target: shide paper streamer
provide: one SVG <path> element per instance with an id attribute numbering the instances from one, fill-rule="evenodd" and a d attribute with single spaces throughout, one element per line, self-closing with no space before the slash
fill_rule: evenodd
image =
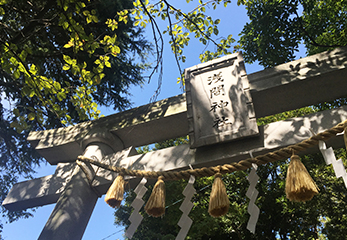
<path id="1" fill-rule="evenodd" d="M 333 150 L 332 147 L 326 148 L 326 144 L 322 141 L 319 141 L 319 148 L 324 158 L 327 165 L 328 165 L 332 164 L 336 177 L 337 178 L 338 178 L 342 177 L 346 188 L 347 188 L 347 174 L 345 168 L 343 164 L 342 159 L 336 160 L 336 158 Z"/>
<path id="2" fill-rule="evenodd" d="M 252 163 L 252 168 L 250 173 L 248 177 L 247 178 L 250 184 L 250 185 L 247 191 L 246 196 L 250 199 L 248 207 L 248 212 L 250 215 L 249 222 L 248 220 L 247 228 L 250 232 L 255 233 L 255 229 L 258 219 L 260 211 L 258 207 L 255 205 L 255 201 L 257 197 L 259 192 L 258 191 L 255 187 L 259 179 L 258 174 L 257 176 L 256 171 L 258 167 L 255 163 Z"/>
<path id="3" fill-rule="evenodd" d="M 141 214 L 139 212 L 143 205 L 144 205 L 144 200 L 143 202 L 142 198 L 148 189 L 145 186 L 146 182 L 147 184 L 147 180 L 146 178 L 142 178 L 142 179 L 134 191 L 137 195 L 131 205 L 134 209 L 133 213 L 130 215 L 129 220 L 131 223 L 126 232 L 125 231 L 126 238 L 127 236 L 130 240 L 140 224 L 143 218 Z"/>
<path id="4" fill-rule="evenodd" d="M 195 181 L 195 177 L 191 175 L 187 185 L 184 190 L 182 195 L 186 196 L 179 209 L 183 212 L 183 213 L 178 223 L 178 224 L 181 228 L 176 238 L 176 240 L 184 240 L 188 233 L 193 221 L 188 217 L 188 215 L 191 210 L 193 206 L 193 204 L 191 201 L 192 196 L 196 193 L 196 191 L 193 185 Z"/>

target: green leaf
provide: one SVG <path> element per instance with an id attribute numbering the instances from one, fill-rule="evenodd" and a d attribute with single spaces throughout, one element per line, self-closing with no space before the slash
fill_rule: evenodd
<path id="1" fill-rule="evenodd" d="M 13 43 L 10 43 L 10 47 L 12 50 L 13 51 L 17 51 L 18 49 L 17 45 Z"/>
<path id="2" fill-rule="evenodd" d="M 111 68 L 111 63 L 109 62 L 105 62 L 105 66 Z"/>
<path id="3" fill-rule="evenodd" d="M 213 30 L 214 34 L 217 35 L 219 34 L 219 32 L 218 28 L 215 27 Z"/>
<path id="4" fill-rule="evenodd" d="M 64 45 L 64 48 L 69 48 L 75 45 L 74 44 L 72 41 L 69 41 L 68 43 Z"/>
<path id="5" fill-rule="evenodd" d="M 35 113 L 32 112 L 28 114 L 28 119 L 29 121 L 33 121 L 35 118 Z"/>
<path id="6" fill-rule="evenodd" d="M 70 65 L 72 64 L 72 59 L 67 55 L 63 55 L 63 58 L 66 63 Z"/>
<path id="7" fill-rule="evenodd" d="M 70 69 L 70 65 L 65 64 L 63 67 L 63 71 L 64 70 L 66 71 Z"/>
<path id="8" fill-rule="evenodd" d="M 38 71 L 38 70 L 35 64 L 31 64 L 30 68 L 30 72 L 34 75 L 36 75 Z"/>
<path id="9" fill-rule="evenodd" d="M 16 66 L 18 65 L 18 62 L 16 58 L 15 57 L 11 57 L 10 60 L 11 63 Z"/>
<path id="10" fill-rule="evenodd" d="M 36 95 L 35 91 L 33 90 L 31 90 L 28 96 L 31 98 Z"/>
<path id="11" fill-rule="evenodd" d="M 16 69 L 16 70 L 13 74 L 14 79 L 18 79 L 20 77 L 20 73 L 19 69 Z"/>
<path id="12" fill-rule="evenodd" d="M 66 29 L 69 27 L 69 23 L 66 21 L 64 21 L 63 24 L 63 28 Z"/>
<path id="13" fill-rule="evenodd" d="M 60 101 L 64 100 L 65 98 L 66 100 L 66 94 L 62 92 L 58 92 L 57 95 L 57 99 Z"/>
<path id="14" fill-rule="evenodd" d="M 58 91 L 61 89 L 61 86 L 59 82 L 54 82 L 53 87 L 54 85 L 55 90 Z"/>
<path id="15" fill-rule="evenodd" d="M 113 46 L 112 48 L 112 52 L 116 54 L 119 54 L 121 50 L 120 50 L 119 46 Z"/>

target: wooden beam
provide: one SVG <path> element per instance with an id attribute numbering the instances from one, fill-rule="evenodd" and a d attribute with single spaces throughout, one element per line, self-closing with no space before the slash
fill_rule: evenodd
<path id="1" fill-rule="evenodd" d="M 115 136 L 107 144 L 125 148 L 131 146 L 135 147 L 187 135 L 188 131 L 187 113 L 185 95 L 176 96 L 96 120 L 86 122 L 65 128 L 35 132 L 30 133 L 28 140 L 43 157 L 51 164 L 73 161 L 82 153 L 82 144 L 84 140 L 96 132 L 109 131 Z M 250 91 L 253 100 L 256 117 L 261 117 L 318 103 L 346 96 L 347 81 L 343 78 L 347 75 L 347 48 L 338 48 L 332 51 L 325 52 L 248 75 Z"/>
<path id="2" fill-rule="evenodd" d="M 340 108 L 316 113 L 302 117 L 294 118 L 272 123 L 264 126 L 260 128 L 260 135 L 255 137 L 208 147 L 195 149 L 191 149 L 189 145 L 181 145 L 143 154 L 137 154 L 132 147 L 104 157 L 103 162 L 114 165 L 128 168 L 159 171 L 165 171 L 187 169 L 190 163 L 195 168 L 203 166 L 208 166 L 229 163 L 248 158 L 251 150 L 255 156 L 282 148 L 299 142 L 312 136 L 311 131 L 318 133 L 328 129 L 347 119 L 347 105 Z M 8 195 L 3 204 L 8 209 L 17 210 L 29 207 L 33 207 L 54 202 L 60 195 L 64 177 L 57 177 L 64 171 L 67 165 L 58 164 L 57 176 L 48 176 L 41 179 L 36 179 L 24 182 L 17 183 Z M 96 177 L 93 182 L 93 187 L 101 194 L 105 194 L 115 176 L 114 173 L 104 170 L 99 170 Z M 344 147 L 344 142 L 342 136 L 338 136 L 328 141 L 327 144 L 335 148 Z M 129 178 L 130 187 L 134 187 L 138 183 L 139 179 Z M 313 147 L 304 153 L 314 152 L 318 150 L 318 147 Z M 69 170 L 64 175 L 69 176 Z"/>

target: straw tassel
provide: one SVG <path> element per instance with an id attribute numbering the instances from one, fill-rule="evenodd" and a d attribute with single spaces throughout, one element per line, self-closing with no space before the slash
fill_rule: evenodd
<path id="1" fill-rule="evenodd" d="M 319 189 L 309 174 L 303 163 L 301 161 L 299 156 L 292 154 L 291 159 L 287 172 L 286 184 L 285 189 L 287 198 L 291 201 L 307 201 L 312 199 L 314 195 L 318 194 Z"/>
<path id="2" fill-rule="evenodd" d="M 213 183 L 210 198 L 209 208 L 208 210 L 209 214 L 213 217 L 219 217 L 224 215 L 228 212 L 230 203 L 229 200 L 226 190 L 225 186 L 221 178 L 223 176 L 219 173 L 217 173 L 216 175 L 215 173 L 215 178 Z"/>
<path id="3" fill-rule="evenodd" d="M 120 206 L 122 199 L 123 201 L 124 189 L 124 183 L 125 183 L 124 179 L 122 175 L 118 175 L 108 190 L 105 197 L 105 202 L 109 205 L 114 208 Z"/>
<path id="4" fill-rule="evenodd" d="M 164 178 L 163 176 L 159 176 L 157 181 L 153 188 L 151 195 L 146 204 L 144 208 L 148 215 L 155 217 L 159 217 L 163 215 L 165 212 L 165 184 L 163 180 Z"/>

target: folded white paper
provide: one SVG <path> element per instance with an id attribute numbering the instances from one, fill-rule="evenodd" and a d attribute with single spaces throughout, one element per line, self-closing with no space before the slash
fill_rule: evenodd
<path id="1" fill-rule="evenodd" d="M 332 164 L 336 177 L 338 178 L 342 177 L 346 188 L 347 188 L 347 174 L 345 168 L 341 159 L 337 160 L 336 159 L 333 149 L 331 147 L 327 149 L 326 146 L 326 145 L 323 141 L 319 141 L 319 148 L 327 165 L 328 165 Z"/>
<path id="2" fill-rule="evenodd" d="M 188 216 L 189 213 L 194 205 L 191 201 L 191 199 L 196 192 L 196 191 L 193 185 L 195 181 L 195 177 L 191 175 L 187 185 L 183 191 L 183 196 L 184 194 L 185 198 L 181 205 L 179 209 L 183 212 L 183 213 L 178 223 L 178 224 L 181 228 L 177 236 L 176 235 L 176 240 L 184 240 L 187 235 L 190 228 L 193 222 Z"/>
<path id="3" fill-rule="evenodd" d="M 251 171 L 248 177 L 247 178 L 250 184 L 250 185 L 246 193 L 246 196 L 250 199 L 249 204 L 247 210 L 250 215 L 249 222 L 248 220 L 247 228 L 250 232 L 255 233 L 255 230 L 256 226 L 259 216 L 260 211 L 258 207 L 254 204 L 257 198 L 259 192 L 257 191 L 255 187 L 259 179 L 259 177 L 256 173 L 256 171 L 258 167 L 257 165 L 253 163 Z"/>
<path id="4" fill-rule="evenodd" d="M 130 215 L 129 220 L 131 223 L 124 235 L 130 239 L 134 236 L 133 235 L 140 224 L 143 218 L 141 214 L 139 212 L 143 205 L 144 205 L 144 200 L 143 202 L 142 198 L 148 189 L 145 186 L 146 182 L 147 184 L 147 180 L 146 178 L 142 178 L 142 179 L 134 191 L 137 195 L 131 205 L 134 209 L 133 213 Z"/>

